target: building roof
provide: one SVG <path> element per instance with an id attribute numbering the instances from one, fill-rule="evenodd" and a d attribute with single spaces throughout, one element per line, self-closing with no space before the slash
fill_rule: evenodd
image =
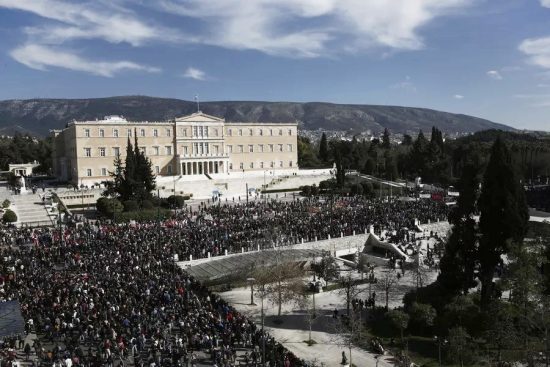
<path id="1" fill-rule="evenodd" d="M 190 115 L 179 117 L 174 120 L 177 122 L 225 122 L 224 118 L 220 118 L 206 114 L 200 111 L 197 112 Z"/>

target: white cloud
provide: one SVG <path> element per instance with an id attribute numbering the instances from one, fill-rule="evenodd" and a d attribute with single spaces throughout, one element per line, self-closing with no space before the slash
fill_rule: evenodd
<path id="1" fill-rule="evenodd" d="M 163 0 L 159 3 L 165 11 L 200 20 L 205 27 L 206 31 L 197 36 L 197 42 L 234 49 L 248 49 L 257 50 L 265 53 L 295 57 L 314 57 L 341 52 L 354 52 L 379 47 L 400 50 L 415 50 L 424 47 L 423 39 L 419 34 L 419 29 L 438 17 L 446 15 L 468 5 L 475 0 L 394 0 L 390 1 L 374 0 L 259 0 L 253 1 L 231 0 Z"/>
<path id="2" fill-rule="evenodd" d="M 542 37 L 544 38 L 528 39 L 525 40 L 520 44 L 519 49 L 521 51 L 529 57 L 529 62 L 532 64 L 543 68 L 550 69 L 550 37 Z"/>
<path id="3" fill-rule="evenodd" d="M 452 97 L 458 100 L 461 100 L 465 98 L 464 96 L 459 94 L 456 94 Z"/>
<path id="4" fill-rule="evenodd" d="M 503 78 L 499 71 L 495 70 L 489 70 L 491 71 L 487 71 L 486 75 L 495 80 L 502 80 Z"/>
<path id="5" fill-rule="evenodd" d="M 111 62 L 99 61 L 89 61 L 69 51 L 57 48 L 53 48 L 41 45 L 33 44 L 26 44 L 11 51 L 10 55 L 17 61 L 31 68 L 38 70 L 46 70 L 50 67 L 56 67 L 85 72 L 106 77 L 111 77 L 120 72 L 129 70 L 136 71 L 142 71 L 152 73 L 160 72 L 160 69 L 143 65 L 128 61 L 115 61 Z"/>
<path id="6" fill-rule="evenodd" d="M 410 76 L 406 76 L 404 80 L 400 82 L 390 85 L 391 90 L 392 89 L 397 89 L 409 92 L 416 93 L 417 89 L 415 85 L 411 80 Z"/>
<path id="7" fill-rule="evenodd" d="M 199 69 L 192 67 L 188 67 L 183 74 L 183 77 L 197 80 L 202 81 L 206 80 L 207 76 L 206 77 L 206 73 Z"/>
<path id="8" fill-rule="evenodd" d="M 550 8 L 550 0 L 540 0 L 541 6 L 545 7 Z"/>

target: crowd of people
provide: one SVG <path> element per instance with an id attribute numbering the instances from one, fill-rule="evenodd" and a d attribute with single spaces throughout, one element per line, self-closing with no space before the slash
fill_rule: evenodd
<path id="1" fill-rule="evenodd" d="M 202 206 L 198 210 L 180 212 L 177 216 L 161 223 L 151 222 L 115 224 L 100 221 L 56 228 L 28 228 L 0 227 L 0 301 L 19 300 L 28 331 L 36 333 L 39 337 L 32 347 L 36 361 L 46 366 L 191 366 L 206 355 L 213 366 L 257 365 L 264 354 L 268 366 L 303 366 L 307 365 L 284 348 L 244 316 L 187 274 L 174 263 L 174 258 L 201 257 L 236 251 L 262 243 L 263 247 L 297 242 L 300 238 L 311 239 L 363 231 L 369 224 L 390 229 L 411 226 L 411 219 L 432 220 L 446 216 L 446 207 L 430 201 L 385 203 L 352 198 L 332 201 L 311 199 L 289 202 L 254 202 L 249 204 Z M 7 353 L 4 362 L 14 358 L 13 353 Z M 21 345 L 28 352 L 32 346 Z"/>

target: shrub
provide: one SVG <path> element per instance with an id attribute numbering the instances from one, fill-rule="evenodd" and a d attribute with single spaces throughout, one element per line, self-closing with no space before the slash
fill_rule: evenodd
<path id="1" fill-rule="evenodd" d="M 351 186 L 351 194 L 354 195 L 360 196 L 363 195 L 363 187 L 361 184 L 357 183 Z"/>
<path id="2" fill-rule="evenodd" d="M 146 210 L 153 209 L 155 207 L 153 203 L 149 200 L 143 200 L 141 204 L 141 207 Z"/>
<path id="3" fill-rule="evenodd" d="M 96 208 L 99 214 L 103 216 L 112 217 L 114 213 L 118 213 L 122 212 L 123 206 L 118 199 L 112 198 L 108 198 L 102 197 L 97 200 L 96 204 Z"/>
<path id="4" fill-rule="evenodd" d="M 2 207 L 4 208 L 8 208 L 10 205 L 11 204 L 9 200 L 7 199 L 2 202 Z"/>
<path id="5" fill-rule="evenodd" d="M 11 210 L 7 209 L 9 210 L 6 210 L 2 217 L 3 222 L 8 223 L 12 223 L 17 222 L 17 216 L 15 212 Z"/>
<path id="6" fill-rule="evenodd" d="M 126 212 L 137 211 L 139 208 L 138 203 L 134 200 L 127 200 L 123 202 L 124 210 Z"/>
<path id="7" fill-rule="evenodd" d="M 167 201 L 170 207 L 173 208 L 182 208 L 184 205 L 186 199 L 182 196 L 176 195 L 172 195 L 168 197 Z"/>

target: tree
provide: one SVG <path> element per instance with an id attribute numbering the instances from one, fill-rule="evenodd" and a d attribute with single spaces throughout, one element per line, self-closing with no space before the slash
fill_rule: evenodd
<path id="1" fill-rule="evenodd" d="M 360 281 L 352 278 L 350 273 L 346 276 L 340 277 L 339 282 L 341 287 L 338 292 L 340 296 L 344 298 L 346 305 L 346 309 L 348 317 L 350 314 L 350 306 L 352 301 L 357 298 L 365 290 L 360 288 Z"/>
<path id="2" fill-rule="evenodd" d="M 312 269 L 318 277 L 323 279 L 325 282 L 327 286 L 329 281 L 337 278 L 339 273 L 338 263 L 337 265 L 335 258 L 331 256 L 329 252 L 325 252 L 319 262 L 316 262 L 311 265 Z"/>
<path id="3" fill-rule="evenodd" d="M 479 224 L 481 235 L 479 249 L 479 277 L 482 285 L 481 294 L 481 304 L 486 308 L 495 296 L 493 278 L 497 267 L 501 262 L 501 256 L 509 251 L 511 241 L 521 242 L 526 232 L 529 217 L 523 188 L 516 176 L 509 151 L 504 142 L 498 137 L 493 145 L 490 158 L 484 175 L 482 189 L 479 200 L 478 206 L 481 213 Z"/>
<path id="4" fill-rule="evenodd" d="M 319 149 L 319 158 L 323 163 L 327 163 L 329 159 L 329 153 L 327 137 L 324 131 L 321 137 Z"/>
<path id="5" fill-rule="evenodd" d="M 407 134 L 406 133 L 403 137 L 402 145 L 405 146 L 409 146 L 413 144 L 413 140 L 411 136 Z"/>
<path id="6" fill-rule="evenodd" d="M 391 145 L 390 144 L 390 134 L 387 128 L 385 128 L 384 131 L 382 139 L 382 143 L 381 145 L 383 149 L 389 149 Z"/>
<path id="7" fill-rule="evenodd" d="M 388 310 L 389 304 L 389 295 L 394 286 L 399 282 L 399 279 L 395 270 L 396 269 L 389 269 L 383 273 L 380 283 L 385 293 L 385 309 Z"/>
<path id="8" fill-rule="evenodd" d="M 433 327 L 437 314 L 435 309 L 431 305 L 427 304 L 420 303 L 414 302 L 411 308 L 409 313 L 411 317 L 412 322 L 419 327 L 424 328 L 429 328 Z"/>
<path id="9" fill-rule="evenodd" d="M 2 221 L 6 223 L 13 223 L 17 222 L 17 216 L 15 212 L 9 209 L 7 209 L 4 213 L 2 217 Z"/>
<path id="10" fill-rule="evenodd" d="M 390 321 L 400 332 L 400 337 L 402 345 L 404 345 L 404 330 L 408 327 L 409 319 L 409 315 L 404 312 L 400 310 L 391 310 L 386 313 L 386 315 Z"/>
<path id="11" fill-rule="evenodd" d="M 469 348 L 470 335 L 468 333 L 463 327 L 458 326 L 453 328 L 449 330 L 449 355 L 453 361 L 458 361 L 461 367 L 464 366 L 464 352 L 468 350 Z"/>
<path id="12" fill-rule="evenodd" d="M 457 205 L 451 212 L 449 216 L 449 222 L 453 225 L 451 234 L 446 242 L 444 254 L 440 261 L 440 273 L 437 281 L 441 283 L 448 292 L 450 296 L 455 296 L 461 293 L 466 294 L 471 287 L 475 286 L 475 272 L 478 258 L 477 247 L 478 240 L 476 224 L 474 217 L 477 199 L 479 182 L 477 178 L 478 169 L 472 164 L 468 164 L 463 170 L 462 176 L 458 184 L 460 196 L 457 201 Z"/>

